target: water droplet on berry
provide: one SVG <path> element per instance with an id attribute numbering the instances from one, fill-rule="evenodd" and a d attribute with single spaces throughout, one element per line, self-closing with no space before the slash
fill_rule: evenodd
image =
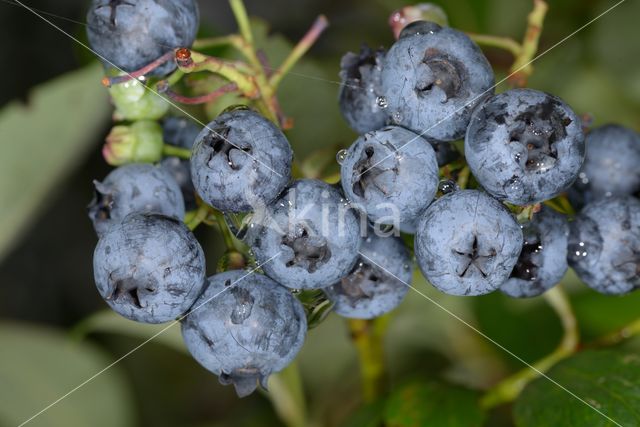
<path id="1" fill-rule="evenodd" d="M 447 194 L 452 193 L 459 190 L 459 187 L 455 181 L 451 180 L 443 180 L 439 182 L 438 189 L 443 195 Z"/>
<path id="2" fill-rule="evenodd" d="M 376 99 L 376 103 L 378 107 L 382 109 L 386 109 L 388 106 L 388 102 L 385 96 L 378 96 Z"/>
<path id="3" fill-rule="evenodd" d="M 348 150 L 344 149 L 341 149 L 336 155 L 336 160 L 338 164 L 342 165 L 347 156 Z"/>
<path id="4" fill-rule="evenodd" d="M 402 120 L 403 118 L 402 114 L 398 111 L 397 111 L 392 115 L 391 119 L 395 124 L 399 124 Z"/>

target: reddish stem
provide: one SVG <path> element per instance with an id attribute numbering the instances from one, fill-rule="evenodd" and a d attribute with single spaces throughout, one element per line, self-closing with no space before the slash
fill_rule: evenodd
<path id="1" fill-rule="evenodd" d="M 158 82 L 158 92 L 163 94 L 173 101 L 183 104 L 194 105 L 209 103 L 215 100 L 224 94 L 236 91 L 238 88 L 235 83 L 231 83 L 224 85 L 210 93 L 200 96 L 190 97 L 179 94 L 170 89 L 166 81 Z"/>
<path id="2" fill-rule="evenodd" d="M 107 87 L 111 87 L 112 85 L 124 83 L 142 77 L 156 69 L 170 60 L 174 59 L 175 55 L 175 51 L 169 51 L 160 57 L 149 64 L 138 70 L 120 76 L 112 77 L 103 77 L 102 84 Z"/>

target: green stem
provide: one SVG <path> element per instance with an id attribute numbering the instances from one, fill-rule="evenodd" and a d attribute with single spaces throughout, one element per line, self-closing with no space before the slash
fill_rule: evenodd
<path id="1" fill-rule="evenodd" d="M 239 28 L 240 33 L 247 43 L 252 46 L 254 45 L 253 34 L 251 30 L 250 23 L 246 9 L 244 4 L 242 0 L 229 0 L 230 5 Z"/>
<path id="2" fill-rule="evenodd" d="M 299 60 L 311 47 L 322 33 L 328 26 L 328 20 L 324 15 L 320 15 L 302 39 L 298 43 L 280 66 L 273 74 L 269 80 L 269 85 L 273 91 L 275 93 L 282 79 L 293 67 Z"/>
<path id="3" fill-rule="evenodd" d="M 211 211 L 217 223 L 224 240 L 226 246 L 228 250 L 236 250 L 234 239 L 227 225 L 223 215 L 221 211 L 211 209 Z"/>
<path id="4" fill-rule="evenodd" d="M 616 331 L 606 335 L 598 339 L 592 343 L 590 343 L 585 347 L 600 347 L 617 345 L 625 340 L 635 336 L 640 335 L 640 319 L 636 319 L 631 323 Z"/>
<path id="5" fill-rule="evenodd" d="M 163 156 L 170 156 L 177 157 L 183 159 L 191 159 L 191 150 L 184 148 L 175 146 L 168 144 L 164 144 L 163 149 Z"/>
<path id="6" fill-rule="evenodd" d="M 307 420 L 307 411 L 302 381 L 298 365 L 295 361 L 281 372 L 271 375 L 269 379 L 269 391 L 267 395 L 279 417 L 287 427 L 305 427 L 308 425 Z"/>
<path id="7" fill-rule="evenodd" d="M 526 86 L 528 78 L 532 74 L 533 70 L 531 63 L 535 56 L 538 50 L 540 37 L 548 8 L 547 3 L 543 0 L 533 0 L 534 4 L 534 8 L 528 16 L 528 25 L 521 47 L 521 51 L 517 56 L 510 70 L 509 82 L 516 87 L 522 87 Z"/>
<path id="8" fill-rule="evenodd" d="M 387 328 L 389 317 L 384 316 L 371 320 L 349 319 L 348 323 L 351 333 L 352 340 L 357 350 L 360 363 L 363 396 L 363 400 L 367 403 L 373 402 L 380 397 L 384 390 L 385 374 L 384 351 L 383 341 L 385 332 Z"/>
<path id="9" fill-rule="evenodd" d="M 204 203 L 201 203 L 193 216 L 186 222 L 186 226 L 192 231 L 196 229 L 209 215 L 210 211 L 210 207 Z"/>
<path id="10" fill-rule="evenodd" d="M 179 69 L 185 73 L 192 73 L 202 71 L 208 71 L 212 73 L 217 74 L 236 84 L 240 92 L 245 96 L 252 99 L 258 95 L 258 91 L 254 82 L 254 78 L 252 77 L 253 71 L 247 64 L 241 61 L 236 61 L 224 60 L 214 57 L 208 56 L 191 50 L 189 60 L 182 63 L 178 62 Z"/>
<path id="11" fill-rule="evenodd" d="M 522 50 L 522 46 L 514 40 L 508 37 L 504 37 L 480 34 L 471 33 L 467 33 L 469 37 L 481 46 L 485 46 L 499 48 L 508 51 L 515 57 L 519 56 Z"/>
<path id="12" fill-rule="evenodd" d="M 561 343 L 552 353 L 528 367 L 508 377 L 489 390 L 481 400 L 481 405 L 487 409 L 515 400 L 527 384 L 540 376 L 540 373 L 545 373 L 558 362 L 575 353 L 578 349 L 579 335 L 576 319 L 567 295 L 557 286 L 544 293 L 544 297 L 560 318 L 564 333 Z"/>
<path id="13" fill-rule="evenodd" d="M 457 183 L 461 190 L 462 189 L 466 189 L 467 187 L 470 176 L 470 170 L 469 166 L 464 166 L 461 170 L 458 176 Z"/>
<path id="14" fill-rule="evenodd" d="M 240 33 L 242 37 L 248 44 L 253 45 L 254 43 L 252 30 L 251 32 L 250 22 L 245 6 L 242 0 L 229 0 L 230 5 L 236 21 L 238 25 Z"/>

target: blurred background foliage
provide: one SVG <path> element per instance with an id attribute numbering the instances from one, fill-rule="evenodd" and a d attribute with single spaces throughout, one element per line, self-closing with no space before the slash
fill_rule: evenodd
<path id="1" fill-rule="evenodd" d="M 100 311 L 105 308 L 93 286 L 92 253 L 96 238 L 84 210 L 92 194 L 92 181 L 109 173 L 98 152 L 110 125 L 110 106 L 100 82 L 101 71 L 86 50 L 12 1 L 0 0 L 0 49 L 4 57 L 0 83 L 0 427 L 19 424 L 156 333 L 159 327 L 137 325 Z M 177 328 L 173 328 L 28 424 L 34 426 L 194 426 L 281 426 L 268 400 L 260 393 L 239 401 L 231 388 L 223 388 L 185 353 Z M 255 27 L 274 64 L 280 61 L 291 43 L 301 36 L 317 14 L 325 13 L 333 25 L 282 85 L 281 102 L 297 126 L 288 134 L 299 160 L 322 148 L 336 152 L 356 138 L 341 120 L 337 107 L 339 57 L 346 51 L 358 49 L 361 43 L 388 47 L 393 41 L 386 21 L 391 11 L 408 3 L 397 0 L 245 0 L 250 14 L 270 23 Z M 403 405 L 413 399 L 421 406 L 441 395 L 441 386 L 429 381 L 443 378 L 469 388 L 485 388 L 523 365 L 420 295 L 411 293 L 392 318 L 385 344 L 392 396 L 387 408 L 389 425 L 512 425 L 509 408 L 500 408 L 486 420 L 470 411 L 459 422 L 417 418 L 407 422 Z M 592 114 L 596 125 L 613 121 L 640 130 L 640 46 L 637 27 L 640 2 L 629 0 L 537 60 L 530 86 L 561 96 L 579 113 Z M 343 321 L 334 315 L 311 333 L 299 359 L 310 414 L 318 426 L 378 426 L 382 409 L 376 405 L 361 407 L 356 354 Z M 497 294 L 467 299 L 446 296 L 432 290 L 417 273 L 413 284 L 439 303 L 530 363 L 553 350 L 562 334 L 559 322 L 540 297 L 520 302 Z M 449 15 L 450 24 L 462 30 L 521 38 L 531 5 L 529 0 L 450 0 L 439 3 Z M 625 324 L 639 316 L 640 294 L 606 298 L 586 289 L 570 274 L 564 284 L 570 291 L 583 335 L 588 341 Z M 615 3 L 608 0 L 551 0 L 540 51 L 553 46 Z M 45 17 L 84 41 L 84 2 L 31 0 L 25 3 L 48 13 Z M 200 1 L 203 34 L 222 34 L 236 30 L 226 0 Z M 213 230 L 199 230 L 212 273 L 223 244 Z M 509 54 L 489 48 L 487 54 L 500 78 L 511 64 Z M 456 403 L 475 399 L 471 391 L 455 389 Z M 518 425 L 528 425 L 526 409 L 518 408 Z M 527 391 L 542 400 L 547 392 L 533 388 Z M 424 382 L 406 384 L 406 380 L 424 377 Z M 452 403 L 438 400 L 441 409 Z"/>

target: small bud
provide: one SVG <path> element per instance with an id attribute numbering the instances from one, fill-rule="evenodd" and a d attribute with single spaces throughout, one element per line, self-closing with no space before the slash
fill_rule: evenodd
<path id="1" fill-rule="evenodd" d="M 133 121 L 140 120 L 157 120 L 161 118 L 168 112 L 170 105 L 168 101 L 157 93 L 149 89 L 140 80 L 134 79 L 129 81 L 111 86 L 109 91 L 116 109 L 116 114 L 120 119 Z"/>
<path id="2" fill-rule="evenodd" d="M 389 22 L 395 38 L 398 39 L 402 30 L 411 23 L 418 21 L 428 21 L 433 22 L 443 27 L 448 26 L 448 18 L 445 12 L 440 6 L 430 3 L 421 3 L 411 6 L 406 6 L 393 12 L 389 18 Z"/>
<path id="3" fill-rule="evenodd" d="M 103 148 L 103 156 L 108 164 L 115 166 L 136 162 L 151 163 L 161 160 L 164 146 L 162 128 L 158 123 L 151 121 L 138 121 L 129 126 L 120 125 L 114 127 L 106 138 L 106 142 Z"/>

